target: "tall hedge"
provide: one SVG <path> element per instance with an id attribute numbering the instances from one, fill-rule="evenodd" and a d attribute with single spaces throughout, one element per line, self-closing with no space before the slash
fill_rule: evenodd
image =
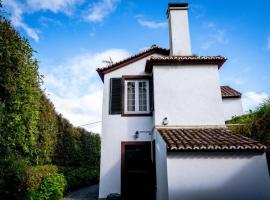
<path id="1" fill-rule="evenodd" d="M 20 154 L 29 158 L 33 162 L 37 162 L 37 152 L 38 148 L 37 143 L 38 128 L 37 125 L 39 120 L 40 98 L 41 93 L 40 90 L 40 77 L 38 73 L 38 66 L 37 62 L 33 57 L 33 51 L 27 40 L 21 37 L 15 29 L 11 26 L 9 21 L 5 20 L 1 15 L 0 20 L 0 91 L 1 113 L 2 116 L 1 121 L 1 144 L 0 155 Z"/>
<path id="2" fill-rule="evenodd" d="M 43 199 L 50 199 L 56 195 L 58 198 L 62 198 L 63 189 L 61 180 L 67 179 L 67 188 L 71 189 L 95 182 L 98 178 L 99 170 L 100 148 L 100 138 L 98 134 L 90 133 L 84 129 L 75 127 L 66 119 L 60 114 L 56 112 L 54 106 L 41 89 L 41 77 L 38 72 L 38 63 L 33 55 L 34 52 L 28 41 L 19 34 L 3 16 L 0 0 L 0 199 L 22 199 L 27 194 L 37 195 L 46 193 Z M 39 183 L 34 177 L 43 177 L 47 167 L 37 165 L 49 165 L 56 164 L 63 172 L 65 177 L 49 177 L 47 181 Z M 41 184 L 42 188 L 37 191 L 33 191 L 25 184 L 30 181 L 37 186 Z M 39 169 L 33 177 L 29 171 L 32 167 Z M 60 180 L 61 184 L 55 184 L 55 179 Z"/>
<path id="3" fill-rule="evenodd" d="M 71 123 L 60 114 L 56 112 L 54 106 L 41 89 L 41 77 L 38 72 L 38 63 L 33 55 L 33 50 L 28 41 L 19 34 L 3 16 L 1 11 L 0 20 L 0 155 L 3 157 L 9 157 L 15 154 L 27 159 L 33 163 L 41 165 L 54 163 L 65 166 L 81 166 L 85 165 L 90 166 L 97 166 L 99 162 L 100 140 L 99 135 L 93 134 L 83 129 L 74 127 Z"/>

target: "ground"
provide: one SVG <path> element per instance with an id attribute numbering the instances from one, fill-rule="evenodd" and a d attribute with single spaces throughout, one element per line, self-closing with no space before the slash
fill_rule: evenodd
<path id="1" fill-rule="evenodd" d="M 99 185 L 97 184 L 98 185 L 93 185 L 86 187 L 80 189 L 67 194 L 64 198 L 64 200 L 96 200 L 98 199 L 98 195 Z"/>

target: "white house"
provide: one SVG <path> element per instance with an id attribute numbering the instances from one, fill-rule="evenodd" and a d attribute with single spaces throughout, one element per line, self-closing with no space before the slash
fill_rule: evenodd
<path id="1" fill-rule="evenodd" d="M 270 183 L 265 153 L 266 147 L 258 142 L 248 138 L 232 133 L 226 128 L 225 121 L 236 115 L 242 115 L 241 94 L 228 86 L 220 86 L 219 79 L 219 70 L 227 59 L 221 56 L 193 56 L 191 50 L 188 17 L 188 3 L 169 3 L 167 12 L 169 27 L 170 49 L 161 48 L 154 45 L 148 49 L 124 60 L 96 70 L 104 83 L 103 98 L 101 160 L 99 198 L 104 199 L 111 193 L 120 193 L 125 200 L 142 199 L 176 200 L 181 199 L 185 200 L 194 199 L 206 200 L 227 199 L 270 199 Z"/>

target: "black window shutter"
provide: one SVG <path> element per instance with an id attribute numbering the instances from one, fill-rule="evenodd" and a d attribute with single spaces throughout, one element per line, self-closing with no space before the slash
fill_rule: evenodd
<path id="1" fill-rule="evenodd" d="M 150 111 L 153 111 L 154 109 L 154 101 L 153 86 L 153 77 L 151 77 L 149 81 L 149 93 L 150 107 Z"/>
<path id="2" fill-rule="evenodd" d="M 111 78 L 110 81 L 110 103 L 109 114 L 121 114 L 122 112 L 122 78 Z"/>

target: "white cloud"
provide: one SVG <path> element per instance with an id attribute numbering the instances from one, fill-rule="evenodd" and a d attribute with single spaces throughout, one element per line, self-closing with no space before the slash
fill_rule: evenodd
<path id="1" fill-rule="evenodd" d="M 35 29 L 30 27 L 24 22 L 23 17 L 24 13 L 30 13 L 35 12 L 41 10 L 48 10 L 55 13 L 61 12 L 67 14 L 71 14 L 71 12 L 76 3 L 77 5 L 85 0 L 29 0 L 25 1 L 9 0 L 4 0 L 2 5 L 6 6 L 11 15 L 10 19 L 12 23 L 15 27 L 22 28 L 30 38 L 34 39 L 37 43 L 39 41 L 39 37 L 38 30 Z"/>
<path id="2" fill-rule="evenodd" d="M 213 45 L 220 44 L 224 45 L 229 43 L 229 40 L 226 34 L 226 30 L 218 28 L 216 24 L 212 23 L 206 23 L 208 24 L 204 24 L 204 28 L 208 30 L 209 32 L 210 33 L 206 36 L 206 40 L 203 43 L 201 47 L 204 49 L 207 49 L 213 46 Z"/>
<path id="3" fill-rule="evenodd" d="M 261 104 L 268 98 L 269 98 L 269 96 L 268 94 L 263 92 L 259 93 L 254 92 L 250 91 L 252 92 L 247 92 L 243 94 L 242 100 L 243 106 L 244 111 L 246 112 L 250 110 L 253 110 Z"/>
<path id="4" fill-rule="evenodd" d="M 119 0 L 99 0 L 99 1 L 92 4 L 90 8 L 89 12 L 85 17 L 86 20 L 92 22 L 100 22 L 104 20 L 105 18 L 106 17 L 115 10 L 119 2 Z"/>
<path id="5" fill-rule="evenodd" d="M 103 61 L 111 58 L 115 62 L 123 59 L 129 56 L 129 54 L 126 50 L 120 49 L 112 49 L 97 53 L 85 53 L 78 55 L 66 60 L 63 64 L 53 66 L 49 69 L 40 69 L 45 76 L 44 81 L 44 86 L 49 97 L 53 102 L 57 111 L 61 113 L 72 123 L 77 126 L 101 120 L 102 94 L 102 89 L 101 82 L 96 71 L 96 68 L 104 65 Z M 100 133 L 101 123 L 90 126 L 85 126 L 86 129 Z"/>
<path id="6" fill-rule="evenodd" d="M 270 51 L 270 35 L 267 39 L 267 49 L 269 49 Z"/>
<path id="7" fill-rule="evenodd" d="M 159 22 L 148 20 L 140 19 L 139 17 L 138 22 L 141 26 L 142 26 L 153 29 L 163 28 L 167 26 L 167 23 L 165 22 Z"/>
<path id="8" fill-rule="evenodd" d="M 18 3 L 14 0 L 7 0 L 3 1 L 3 3 L 8 9 L 11 13 L 11 17 L 10 19 L 13 25 L 16 27 L 22 28 L 26 33 L 26 34 L 37 42 L 39 41 L 39 37 L 38 32 L 37 30 L 30 27 L 26 24 L 23 22 L 23 18 L 22 16 L 24 11 L 22 10 L 24 9 L 23 5 Z"/>
<path id="9" fill-rule="evenodd" d="M 82 2 L 82 0 L 27 0 L 27 3 L 30 8 L 35 11 L 42 10 L 49 10 L 55 13 L 60 12 L 67 13 L 65 14 L 70 14 L 71 11 L 74 5 Z"/>
<path id="10" fill-rule="evenodd" d="M 137 18 L 138 23 L 142 26 L 145 27 L 152 29 L 156 29 L 163 28 L 167 26 L 167 22 L 163 21 L 164 22 L 159 22 L 151 20 L 145 20 L 143 15 L 139 14 L 140 15 L 136 15 L 135 18 Z"/>

